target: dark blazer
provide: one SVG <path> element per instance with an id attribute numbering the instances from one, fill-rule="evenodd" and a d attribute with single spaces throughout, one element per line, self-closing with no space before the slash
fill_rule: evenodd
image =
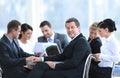
<path id="1" fill-rule="evenodd" d="M 84 66 L 86 59 L 88 55 L 91 51 L 91 49 L 88 43 L 88 42 L 82 34 L 79 35 L 67 45 L 62 54 L 51 57 L 45 57 L 44 60 L 47 61 L 51 60 L 52 61 L 63 61 L 63 63 L 56 64 L 55 70 L 60 71 L 67 77 L 65 78 L 82 78 Z"/>
<path id="2" fill-rule="evenodd" d="M 54 43 L 58 43 L 57 44 L 62 54 L 63 49 L 67 46 L 68 42 L 67 36 L 64 34 L 55 33 L 54 39 Z M 47 38 L 43 37 L 45 36 L 41 36 L 39 37 L 38 38 L 38 42 L 47 42 Z"/>
<path id="3" fill-rule="evenodd" d="M 102 44 L 102 43 L 99 37 L 96 38 L 92 40 L 89 38 L 88 41 L 90 45 L 92 52 L 92 54 L 98 53 L 102 52 L 100 50 L 100 48 Z M 89 73 L 90 71 L 89 76 L 89 78 L 95 78 L 97 77 L 93 75 L 95 75 L 95 73 L 93 73 L 95 69 L 96 71 L 96 67 L 97 67 L 99 62 L 97 62 L 92 59 L 90 69 Z"/>
<path id="4" fill-rule="evenodd" d="M 88 41 L 90 45 L 91 47 L 91 49 L 93 54 L 98 53 L 100 53 L 100 48 L 102 44 L 102 43 L 99 37 L 96 38 L 91 41 L 89 37 Z"/>
<path id="5" fill-rule="evenodd" d="M 102 43 L 99 37 L 96 38 L 91 41 L 89 37 L 88 41 L 89 43 L 91 48 L 92 54 L 98 53 L 102 52 L 100 50 L 100 46 L 101 48 Z M 97 65 L 99 62 L 95 62 L 93 59 L 91 64 Z M 94 66 L 93 65 L 93 67 L 94 67 Z"/>
<path id="6" fill-rule="evenodd" d="M 17 39 L 14 39 L 16 47 L 17 47 L 18 51 L 19 52 L 15 52 L 15 51 L 8 38 L 4 35 L 1 39 L 0 42 L 0 64 L 3 71 L 4 77 L 5 78 L 19 78 L 20 74 L 21 74 L 21 70 L 22 70 L 24 65 L 26 65 L 26 61 L 25 57 L 31 56 L 32 55 L 28 54 L 25 52 L 19 47 Z"/>

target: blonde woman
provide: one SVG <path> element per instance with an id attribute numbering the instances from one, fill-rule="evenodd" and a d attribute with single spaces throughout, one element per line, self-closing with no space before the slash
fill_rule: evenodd
<path id="1" fill-rule="evenodd" d="M 92 52 L 92 54 L 100 53 L 100 48 L 102 44 L 102 43 L 98 35 L 98 29 L 97 24 L 99 23 L 95 22 L 90 26 L 89 31 L 89 36 L 88 41 L 90 45 Z M 92 72 L 96 69 L 96 65 L 97 66 L 99 62 L 97 62 L 93 60 L 92 60 L 90 68 L 89 78 L 97 78 L 95 77 L 94 77 L 94 73 Z"/>

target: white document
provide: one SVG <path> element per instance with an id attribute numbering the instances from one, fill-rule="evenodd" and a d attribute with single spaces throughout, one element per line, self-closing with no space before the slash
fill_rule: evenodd
<path id="1" fill-rule="evenodd" d="M 34 48 L 33 47 L 33 51 L 36 55 L 36 53 L 40 53 L 41 55 L 39 56 L 43 56 L 45 52 L 44 49 L 43 43 L 37 42 L 36 41 Z"/>
<path id="2" fill-rule="evenodd" d="M 60 52 L 60 51 L 56 43 L 52 43 L 42 42 L 37 42 L 34 47 L 33 50 L 33 52 L 38 53 L 40 52 L 42 54 L 39 56 L 43 56 L 45 54 L 50 55 L 54 54 L 52 55 L 56 54 L 59 54 Z"/>
<path id="3" fill-rule="evenodd" d="M 33 52 L 44 52 L 44 48 L 43 43 L 36 42 L 34 48 L 33 47 Z"/>

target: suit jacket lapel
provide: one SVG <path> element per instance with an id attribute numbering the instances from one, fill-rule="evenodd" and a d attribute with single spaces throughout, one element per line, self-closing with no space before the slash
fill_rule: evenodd
<path id="1" fill-rule="evenodd" d="M 13 46 L 7 37 L 4 35 L 2 39 L 3 41 L 4 39 L 4 42 L 9 48 L 12 54 L 14 54 L 17 58 L 18 56 L 18 54 L 16 54 Z"/>
<path id="2" fill-rule="evenodd" d="M 71 41 L 69 42 L 71 43 L 79 37 L 83 37 L 83 36 L 81 32 L 78 36 Z"/>
<path id="3" fill-rule="evenodd" d="M 20 50 L 19 44 L 17 40 L 18 39 L 14 39 L 14 43 L 17 49 L 17 52 L 15 52 L 16 56 L 18 57 Z"/>
<path id="4" fill-rule="evenodd" d="M 61 45 L 60 41 L 57 37 L 57 34 L 55 32 L 54 39 L 54 43 L 56 43 L 60 45 Z"/>
<path id="5" fill-rule="evenodd" d="M 57 40 L 56 42 L 57 37 L 57 33 L 55 33 L 54 37 L 54 41 L 56 44 Z"/>
<path id="6" fill-rule="evenodd" d="M 57 44 L 59 48 L 61 53 L 63 52 L 60 40 L 59 41 L 58 36 L 56 32 L 54 38 L 54 43 L 58 43 Z"/>
<path id="7" fill-rule="evenodd" d="M 9 47 L 10 51 L 13 51 L 12 46 L 11 48 L 12 45 L 6 36 L 5 35 L 0 39 L 4 41 L 4 45 L 5 44 Z"/>
<path id="8" fill-rule="evenodd" d="M 18 39 L 14 39 L 15 44 L 18 50 L 19 51 L 20 51 L 19 44 L 17 40 Z"/>

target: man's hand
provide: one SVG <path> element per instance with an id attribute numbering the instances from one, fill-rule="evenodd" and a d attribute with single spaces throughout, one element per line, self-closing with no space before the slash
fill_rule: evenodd
<path id="1" fill-rule="evenodd" d="M 48 64 L 50 68 L 55 69 L 55 63 L 51 61 L 45 61 L 47 62 L 44 62 Z"/>
<path id="2" fill-rule="evenodd" d="M 36 57 L 32 56 L 26 58 L 26 62 L 34 62 L 34 61 Z"/>
<path id="3" fill-rule="evenodd" d="M 48 55 L 44 52 L 35 52 L 35 54 L 37 57 L 44 56 L 44 57 Z"/>
<path id="4" fill-rule="evenodd" d="M 35 57 L 34 60 L 35 63 L 38 62 L 42 61 L 40 57 Z"/>
<path id="5" fill-rule="evenodd" d="M 36 63 L 37 62 L 41 61 L 40 57 L 30 56 L 31 57 L 27 57 L 26 60 L 26 66 L 25 67 L 29 69 L 32 69 Z"/>
<path id="6" fill-rule="evenodd" d="M 41 61 L 41 58 L 40 57 L 31 56 L 26 58 L 26 62 L 34 62 L 32 63 L 37 62 Z"/>
<path id="7" fill-rule="evenodd" d="M 37 57 L 41 57 L 40 56 L 42 52 L 35 52 L 35 54 Z"/>

